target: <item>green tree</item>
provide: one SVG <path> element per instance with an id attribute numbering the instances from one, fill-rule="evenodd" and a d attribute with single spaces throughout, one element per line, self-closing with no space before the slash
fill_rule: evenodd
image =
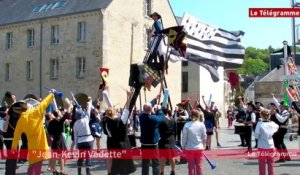
<path id="1" fill-rule="evenodd" d="M 265 63 L 269 63 L 270 54 L 269 53 L 269 49 L 271 48 L 265 49 L 260 49 L 252 47 L 247 47 L 245 50 L 245 59 L 249 58 L 260 59 L 264 61 Z"/>
<path id="2" fill-rule="evenodd" d="M 260 49 L 252 47 L 247 47 L 245 50 L 245 57 L 243 65 L 237 70 L 239 74 L 255 76 L 259 75 L 267 71 L 269 65 L 270 55 L 270 51 L 274 49 L 270 46 L 269 47 L 268 49 Z"/>
<path id="3" fill-rule="evenodd" d="M 248 75 L 256 76 L 261 74 L 265 72 L 267 70 L 268 66 L 262 59 L 256 58 L 248 58 L 246 59 L 245 59 L 243 64 L 242 67 L 238 68 L 238 72 L 239 74 Z"/>

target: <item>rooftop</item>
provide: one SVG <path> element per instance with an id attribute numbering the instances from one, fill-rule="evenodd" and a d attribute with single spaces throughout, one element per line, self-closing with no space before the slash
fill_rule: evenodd
<path id="1" fill-rule="evenodd" d="M 40 19 L 60 16 L 93 11 L 107 8 L 112 1 L 113 0 L 0 0 L 0 26 L 5 25 Z"/>
<path id="2" fill-rule="evenodd" d="M 278 81 L 282 81 L 284 74 L 284 69 L 282 65 L 280 68 L 281 69 L 278 69 L 276 68 L 271 71 L 266 75 L 259 80 L 257 81 L 262 82 L 267 82 Z M 300 70 L 300 66 L 297 66 L 297 70 Z"/>

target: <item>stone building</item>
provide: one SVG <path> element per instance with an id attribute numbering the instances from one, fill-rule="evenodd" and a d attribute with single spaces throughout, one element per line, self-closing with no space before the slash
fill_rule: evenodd
<path id="1" fill-rule="evenodd" d="M 122 108 L 126 96 L 121 87 L 128 87 L 129 70 L 130 64 L 143 62 L 149 40 L 149 34 L 153 21 L 147 16 L 156 10 L 163 18 L 164 27 L 178 25 L 168 1 L 156 0 L 72 0 L 28 0 L 24 1 L 18 0 L 1 0 L 0 5 L 0 87 L 0 94 L 4 94 L 6 90 L 12 91 L 20 100 L 26 95 L 41 97 L 46 95 L 48 90 L 43 87 L 52 87 L 64 92 L 66 97 L 70 97 L 69 92 L 96 97 L 100 80 L 98 67 L 109 67 L 109 86 L 113 103 Z M 167 79 L 172 101 L 176 102 L 181 100 L 181 67 L 180 63 L 170 64 Z M 157 93 L 159 88 L 148 91 L 146 96 L 142 93 L 142 100 L 152 97 Z"/>
<path id="2" fill-rule="evenodd" d="M 283 84 L 284 70 L 283 66 L 282 65 L 279 69 L 275 68 L 263 76 L 253 83 L 254 85 L 254 95 L 255 99 L 253 100 L 261 102 L 264 104 L 269 104 L 271 101 L 272 103 L 272 98 L 271 94 L 272 92 L 279 101 L 283 100 L 283 95 L 285 91 Z M 297 66 L 297 70 L 300 70 L 300 66 L 298 64 Z"/>
<path id="3" fill-rule="evenodd" d="M 228 107 L 233 99 L 232 98 L 233 94 L 232 93 L 230 84 L 228 82 L 228 78 L 226 74 L 227 69 L 219 65 L 218 71 L 220 80 L 217 82 L 213 82 L 210 73 L 204 68 L 194 63 L 190 62 L 182 62 L 182 99 L 190 98 L 193 104 L 195 100 L 199 100 L 203 105 L 201 97 L 203 94 L 207 103 L 211 95 L 211 101 L 213 101 L 223 115 L 225 114 Z"/>

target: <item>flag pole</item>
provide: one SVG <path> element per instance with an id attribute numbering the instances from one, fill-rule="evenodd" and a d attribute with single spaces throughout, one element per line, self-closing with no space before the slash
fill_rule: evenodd
<path id="1" fill-rule="evenodd" d="M 165 86 L 163 87 L 168 88 L 167 83 L 165 76 L 165 73 L 167 66 L 171 53 L 168 53 L 169 51 L 170 46 L 169 45 L 167 46 L 166 57 L 165 55 L 166 59 L 164 62 L 164 67 L 162 72 L 162 76 L 160 77 L 162 77 L 161 82 L 162 86 Z M 170 96 L 169 94 L 168 99 L 168 103 L 169 101 L 171 112 L 173 109 L 173 108 Z M 164 89 L 162 89 L 163 91 L 164 94 Z"/>
<path id="2" fill-rule="evenodd" d="M 283 50 L 284 56 L 283 60 L 284 66 L 284 74 L 285 76 L 289 75 L 288 66 L 288 45 L 287 41 L 284 41 L 283 43 L 284 45 Z M 284 92 L 283 97 L 284 105 L 288 105 L 288 92 Z M 289 84 L 289 81 L 287 80 L 283 80 L 283 84 L 284 88 L 288 88 Z"/>
<path id="3" fill-rule="evenodd" d="M 142 109 L 142 101 L 141 92 L 139 92 L 139 99 L 140 105 L 140 109 Z"/>

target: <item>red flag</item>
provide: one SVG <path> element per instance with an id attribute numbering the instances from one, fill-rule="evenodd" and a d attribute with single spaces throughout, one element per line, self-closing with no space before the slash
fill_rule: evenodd
<path id="1" fill-rule="evenodd" d="M 197 101 L 199 100 L 195 100 L 194 102 L 193 109 L 198 109 L 199 102 Z"/>
<path id="2" fill-rule="evenodd" d="M 188 106 L 189 103 L 191 99 L 190 100 L 190 96 L 189 98 L 185 99 L 181 102 L 181 105 L 186 106 Z"/>
<path id="3" fill-rule="evenodd" d="M 239 76 L 237 72 L 235 71 L 237 70 L 227 70 L 226 73 L 228 78 L 228 82 L 230 83 L 232 89 L 234 89 L 238 90 L 239 88 Z"/>
<path id="4" fill-rule="evenodd" d="M 107 68 L 99 68 L 100 75 L 104 72 L 108 73 L 107 74 L 108 76 L 109 72 L 109 69 Z"/>
<path id="5" fill-rule="evenodd" d="M 100 89 L 105 89 L 103 88 L 107 85 L 106 84 L 108 77 L 109 73 L 109 69 L 107 68 L 99 68 L 100 78 L 101 76 L 101 82 L 99 88 Z"/>

